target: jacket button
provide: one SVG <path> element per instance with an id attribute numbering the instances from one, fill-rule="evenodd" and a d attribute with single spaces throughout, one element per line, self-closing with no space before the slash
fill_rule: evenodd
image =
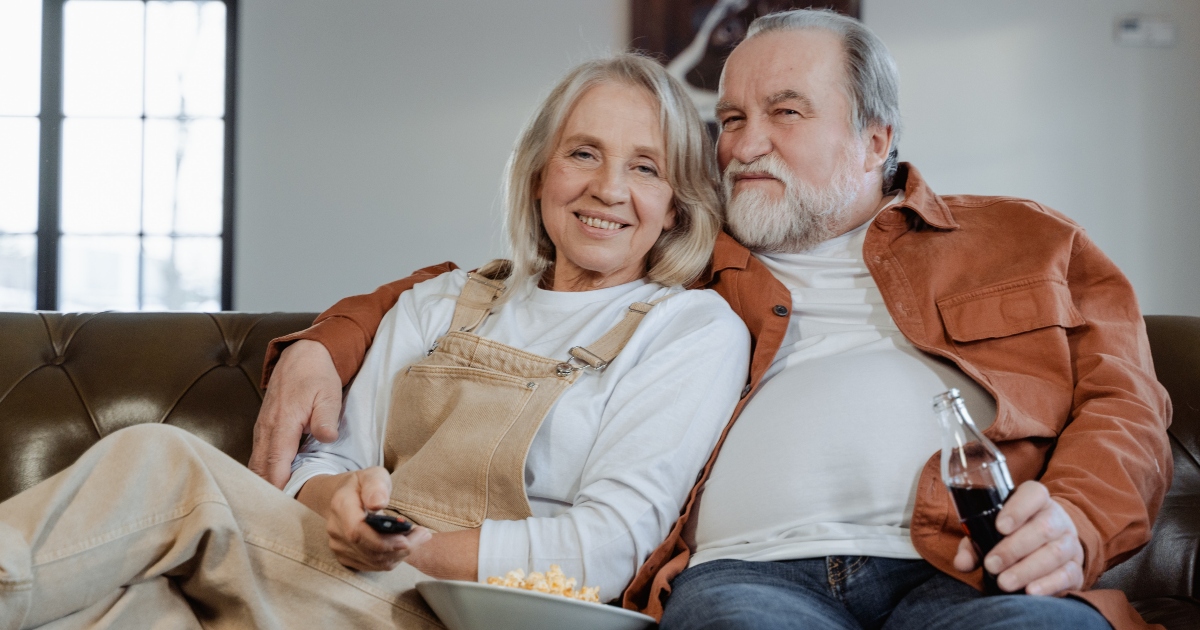
<path id="1" fill-rule="evenodd" d="M 773 310 L 774 314 L 781 317 L 788 315 L 788 308 L 783 305 L 774 305 Z"/>
<path id="2" fill-rule="evenodd" d="M 750 392 L 752 388 L 750 384 L 746 384 L 741 392 L 740 396 L 741 398 L 745 398 Z"/>

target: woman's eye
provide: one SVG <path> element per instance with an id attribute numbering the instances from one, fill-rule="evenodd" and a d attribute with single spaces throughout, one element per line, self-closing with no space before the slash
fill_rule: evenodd
<path id="1" fill-rule="evenodd" d="M 637 165 L 635 168 L 638 172 L 649 175 L 656 176 L 658 175 L 658 171 L 655 167 L 651 165 L 644 165 Z"/>
<path id="2" fill-rule="evenodd" d="M 583 149 L 578 149 L 571 153 L 571 156 L 574 157 L 587 160 L 590 159 L 594 159 L 595 157 L 594 153 L 589 150 Z"/>

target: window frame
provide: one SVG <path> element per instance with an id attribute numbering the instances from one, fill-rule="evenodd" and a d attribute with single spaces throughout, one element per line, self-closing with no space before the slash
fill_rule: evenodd
<path id="1" fill-rule="evenodd" d="M 41 83 L 39 122 L 39 170 L 35 305 L 36 310 L 56 311 L 59 304 L 59 273 L 61 230 L 61 199 L 64 56 L 64 7 L 67 0 L 42 0 Z M 222 227 L 221 311 L 233 310 L 234 213 L 236 174 L 235 164 L 236 152 L 235 139 L 236 115 L 238 0 L 219 0 L 226 5 L 225 46 L 225 72 Z M 144 272 L 139 264 L 139 274 Z"/>

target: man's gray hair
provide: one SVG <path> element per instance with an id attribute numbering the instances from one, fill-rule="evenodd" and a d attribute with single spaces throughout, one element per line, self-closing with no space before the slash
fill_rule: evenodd
<path id="1" fill-rule="evenodd" d="M 901 127 L 901 118 L 899 104 L 899 75 L 894 59 L 882 41 L 859 21 L 827 9 L 800 9 L 771 14 L 757 18 L 749 27 L 746 39 L 774 31 L 814 29 L 829 31 L 841 37 L 846 55 L 847 88 L 850 99 L 852 120 L 856 130 L 860 133 L 871 125 L 890 126 L 893 131 L 893 140 L 881 172 L 884 193 L 891 190 L 898 163 L 898 143 Z"/>

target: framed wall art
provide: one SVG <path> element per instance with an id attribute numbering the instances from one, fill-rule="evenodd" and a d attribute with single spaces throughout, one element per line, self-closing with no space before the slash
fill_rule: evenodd
<path id="1" fill-rule="evenodd" d="M 715 133 L 714 107 L 717 99 L 716 90 L 724 61 L 735 46 L 744 38 L 748 26 L 756 17 L 778 11 L 799 8 L 828 8 L 856 18 L 860 17 L 861 0 L 841 0 L 830 2 L 815 2 L 803 0 L 631 0 L 631 22 L 632 48 L 651 54 L 665 63 L 672 74 L 684 82 L 701 114 Z"/>

